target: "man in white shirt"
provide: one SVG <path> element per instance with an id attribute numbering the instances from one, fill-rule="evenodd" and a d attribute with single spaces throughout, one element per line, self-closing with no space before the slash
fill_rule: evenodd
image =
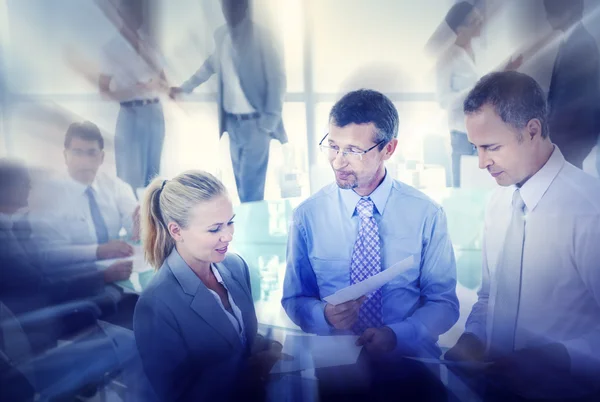
<path id="1" fill-rule="evenodd" d="M 47 211 L 42 212 L 43 220 L 52 231 L 51 235 L 45 232 L 45 237 L 58 241 L 67 261 L 73 263 L 108 259 L 123 258 L 133 255 L 133 247 L 126 242 L 119 239 L 121 230 L 125 230 L 131 240 L 139 239 L 138 204 L 131 187 L 119 178 L 98 171 L 104 160 L 104 140 L 98 127 L 90 122 L 72 123 L 67 131 L 64 144 L 65 148 L 64 152 L 69 178 L 53 183 L 48 191 L 44 193 L 47 198 Z"/>
<path id="2" fill-rule="evenodd" d="M 147 24 L 144 24 L 144 12 L 149 2 L 137 0 L 121 1 L 118 9 L 122 22 L 119 32 L 103 49 L 105 63 L 98 81 L 100 92 L 121 105 L 115 129 L 115 155 L 117 176 L 132 186 L 134 190 L 147 186 L 152 178 L 159 174 L 165 131 L 164 113 L 159 98 L 161 88 L 167 88 L 163 59 L 158 50 L 155 42 L 147 32 Z"/>
<path id="3" fill-rule="evenodd" d="M 597 376 L 600 371 L 600 182 L 565 161 L 559 148 L 551 142 L 548 131 L 547 108 L 544 95 L 538 84 L 529 76 L 515 72 L 491 73 L 481 79 L 465 100 L 464 107 L 468 137 L 478 150 L 480 168 L 488 170 L 500 186 L 488 205 L 485 223 L 483 249 L 483 278 L 477 301 L 466 323 L 465 332 L 445 357 L 449 360 L 488 361 L 493 362 L 486 371 L 486 396 L 494 400 L 524 400 L 550 398 L 568 398 L 578 400 L 598 392 Z"/>
<path id="4" fill-rule="evenodd" d="M 454 42 L 439 58 L 436 64 L 436 89 L 438 101 L 441 107 L 447 111 L 448 117 L 448 127 L 450 131 L 452 152 L 451 157 L 451 163 L 452 181 L 447 171 L 447 186 L 460 187 L 460 171 L 461 155 L 475 155 L 475 150 L 467 137 L 463 111 L 463 103 L 469 91 L 474 87 L 480 76 L 476 63 L 476 58 L 472 44 L 473 40 L 480 36 L 483 24 L 483 17 L 478 9 L 468 2 L 462 1 L 453 5 L 445 17 L 445 22 L 456 35 Z M 505 70 L 517 69 L 523 61 L 520 57 L 505 65 Z"/>
<path id="5" fill-rule="evenodd" d="M 214 74 L 218 77 L 219 136 L 227 131 L 230 141 L 230 151 L 237 190 L 241 202 L 263 201 L 271 138 L 277 139 L 283 144 L 287 142 L 287 135 L 282 122 L 282 109 L 286 86 L 286 80 L 283 61 L 274 37 L 266 29 L 252 21 L 251 16 L 250 0 L 220 0 L 227 25 L 215 30 L 215 50 L 193 76 L 180 86 L 171 88 L 170 93 L 172 99 L 182 93 L 190 93 Z"/>
<path id="6" fill-rule="evenodd" d="M 549 24 L 555 30 L 563 32 L 553 68 L 548 95 L 549 115 L 549 126 L 553 141 L 561 149 L 566 160 L 577 167 L 582 168 L 583 162 L 597 142 L 600 131 L 600 53 L 597 42 L 582 22 L 584 15 L 584 0 L 544 0 L 544 7 Z"/>
<path id="7" fill-rule="evenodd" d="M 483 22 L 483 18 L 477 9 L 471 4 L 467 2 L 458 2 L 450 9 L 445 18 L 445 22 L 456 35 L 456 40 L 439 58 L 436 65 L 436 73 L 437 95 L 440 106 L 448 112 L 448 127 L 450 131 L 452 152 L 451 157 L 451 165 L 452 181 L 448 180 L 450 176 L 447 171 L 447 185 L 460 188 L 460 161 L 462 155 L 473 155 L 475 151 L 467 138 L 462 109 L 462 103 L 468 92 L 475 84 L 479 78 L 475 62 L 475 54 L 472 47 L 472 40 L 480 35 Z"/>

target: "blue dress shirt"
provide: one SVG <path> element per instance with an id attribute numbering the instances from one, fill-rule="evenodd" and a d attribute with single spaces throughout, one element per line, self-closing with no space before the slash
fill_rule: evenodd
<path id="1" fill-rule="evenodd" d="M 440 355 L 436 345 L 439 335 L 449 330 L 458 319 L 459 305 L 456 295 L 456 267 L 452 245 L 447 232 L 446 218 L 442 208 L 419 191 L 391 178 L 388 173 L 375 191 L 369 195 L 376 207 L 374 214 L 380 232 L 382 270 L 412 255 L 416 263 L 382 288 L 383 308 L 383 322 L 396 333 L 399 350 Z M 287 249 L 287 269 L 284 284 L 282 304 L 290 318 L 306 332 L 322 335 L 341 333 L 328 323 L 324 315 L 325 302 L 324 298 L 350 285 L 350 265 L 353 248 L 358 232 L 359 218 L 354 208 L 361 197 L 352 190 L 341 189 L 334 183 L 324 188 L 297 207 L 293 215 Z"/>

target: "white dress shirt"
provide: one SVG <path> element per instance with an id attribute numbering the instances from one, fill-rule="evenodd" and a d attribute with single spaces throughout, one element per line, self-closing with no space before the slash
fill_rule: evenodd
<path id="1" fill-rule="evenodd" d="M 474 61 L 466 51 L 466 50 L 454 43 L 439 60 L 436 66 L 436 85 L 438 101 L 441 107 L 447 111 L 448 115 L 448 127 L 450 131 L 454 130 L 466 133 L 466 129 L 464 121 L 463 103 L 468 93 L 475 85 L 480 77 Z"/>
<path id="2" fill-rule="evenodd" d="M 228 300 L 233 312 L 233 315 L 227 310 L 222 302 L 220 297 L 214 290 L 208 289 L 215 298 L 217 302 L 224 312 L 236 331 L 243 345 L 246 345 L 246 340 L 244 323 L 243 318 L 241 311 L 233 299 L 217 268 L 216 268 L 214 264 L 211 264 L 211 269 L 216 279 L 227 291 L 228 296 Z"/>
<path id="3" fill-rule="evenodd" d="M 515 339 L 515 350 L 551 343 L 560 342 L 566 346 L 571 358 L 571 372 L 576 375 L 587 375 L 600 372 L 600 181 L 578 169 L 566 161 L 559 149 L 555 147 L 551 157 L 543 167 L 521 187 L 520 192 L 525 204 L 526 223 L 523 256 L 521 292 Z M 512 186 L 499 189 L 488 203 L 484 232 L 483 261 L 483 279 L 478 301 L 466 323 L 466 330 L 489 343 L 495 303 L 500 302 L 496 299 L 497 285 L 494 279 L 499 258 L 511 217 L 511 200 L 516 187 Z"/>
<path id="4" fill-rule="evenodd" d="M 221 64 L 223 92 L 223 106 L 226 112 L 234 114 L 247 114 L 255 112 L 255 110 L 247 99 L 240 82 L 233 58 L 234 49 L 232 43 L 231 34 L 228 32 L 225 36 L 222 44 L 220 65 Z"/>
<path id="5" fill-rule="evenodd" d="M 160 71 L 163 70 L 165 63 L 162 57 L 158 51 L 157 46 L 152 39 L 141 30 L 137 30 L 141 43 L 141 52 L 147 56 L 149 60 L 147 60 L 137 51 L 133 47 L 120 33 L 105 45 L 103 49 L 103 60 L 102 73 L 112 77 L 110 84 L 110 90 L 115 91 L 132 88 L 139 82 L 145 82 L 158 79 Z M 130 99 L 123 99 L 120 101 L 127 101 L 135 99 L 149 99 L 159 97 L 159 92 L 152 90 L 137 94 Z"/>
<path id="6" fill-rule="evenodd" d="M 83 262 L 96 260 L 97 239 L 96 232 L 89 205 L 89 199 L 85 193 L 87 186 L 68 177 L 51 183 L 48 189 L 43 189 L 43 195 L 47 200 L 43 209 L 37 212 L 38 223 L 34 225 L 34 231 L 41 237 L 62 248 L 63 253 L 72 253 L 64 262 Z M 133 213 L 138 204 L 131 187 L 119 178 L 99 172 L 91 187 L 103 218 L 105 222 L 110 240 L 118 239 L 120 230 L 124 228 L 128 234 L 132 234 L 133 222 Z"/>

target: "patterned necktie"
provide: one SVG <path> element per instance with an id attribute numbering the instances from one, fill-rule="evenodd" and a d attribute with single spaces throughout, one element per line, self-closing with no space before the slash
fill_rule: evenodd
<path id="1" fill-rule="evenodd" d="M 373 215 L 374 204 L 370 198 L 361 198 L 356 207 L 360 219 L 359 226 L 358 236 L 354 246 L 351 263 L 350 278 L 352 284 L 360 282 L 380 272 L 381 268 L 380 245 L 379 233 L 377 223 Z M 367 296 L 368 297 L 362 305 L 359 312 L 359 317 L 352 329 L 355 333 L 360 335 L 366 329 L 372 327 L 377 328 L 382 326 L 382 299 L 381 288 L 375 292 Z"/>
<path id="2" fill-rule="evenodd" d="M 497 286 L 490 340 L 490 358 L 497 358 L 512 353 L 514 349 L 514 344 L 521 290 L 523 248 L 525 237 L 524 203 L 517 188 L 513 195 L 511 221 L 506 235 L 503 249 L 499 259 L 495 277 Z"/>
<path id="3" fill-rule="evenodd" d="M 90 210 L 96 233 L 97 239 L 98 244 L 102 244 L 108 242 L 108 230 L 106 224 L 102 215 L 91 187 L 87 187 L 85 193 L 88 198 Z"/>

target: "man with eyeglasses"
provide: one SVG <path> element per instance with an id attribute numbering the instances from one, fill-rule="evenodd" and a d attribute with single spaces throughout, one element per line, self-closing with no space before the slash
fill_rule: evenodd
<path id="1" fill-rule="evenodd" d="M 74 123 L 69 126 L 64 141 L 64 155 L 69 179 L 53 181 L 47 188 L 38 189 L 37 193 L 47 198 L 43 209 L 39 211 L 44 224 L 44 236 L 73 247 L 65 247 L 62 257 L 71 263 L 120 258 L 124 258 L 133 255 L 133 247 L 126 242 L 118 239 L 123 228 L 131 240 L 139 239 L 138 204 L 131 187 L 122 180 L 99 171 L 104 159 L 104 140 L 98 126 L 88 121 L 82 123 Z M 47 229 L 53 230 L 48 234 Z"/>
<path id="2" fill-rule="evenodd" d="M 367 364 L 376 384 L 365 392 L 371 397 L 375 391 L 384 398 L 399 390 L 410 400 L 443 400 L 443 390 L 429 371 L 419 363 L 402 357 L 408 355 L 439 357 L 441 352 L 436 343 L 439 335 L 449 330 L 458 319 L 459 309 L 455 291 L 456 271 L 453 249 L 446 228 L 446 217 L 441 207 L 417 190 L 394 179 L 383 163 L 392 157 L 398 142 L 398 114 L 392 102 L 380 92 L 362 89 L 348 93 L 334 105 L 329 118 L 329 131 L 320 144 L 334 171 L 336 183 L 327 186 L 304 202 L 294 211 L 288 243 L 287 270 L 285 277 L 282 304 L 290 318 L 306 332 L 321 335 L 354 334 L 359 336 L 357 343 L 365 347 Z M 374 293 L 336 306 L 327 303 L 323 299 L 339 290 L 376 274 L 411 256 L 415 263 Z M 344 396 L 355 396 L 366 390 L 346 388 Z M 339 398 L 339 389 L 331 392 L 320 390 L 332 399 Z M 344 386 L 352 386 L 348 380 Z"/>

